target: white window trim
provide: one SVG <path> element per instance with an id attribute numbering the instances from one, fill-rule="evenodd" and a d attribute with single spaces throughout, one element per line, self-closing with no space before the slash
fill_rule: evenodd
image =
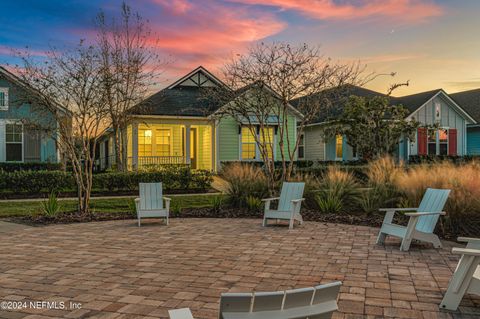
<path id="1" fill-rule="evenodd" d="M 0 87 L 0 92 L 5 94 L 5 105 L 3 106 L 0 105 L 0 110 L 8 110 L 9 108 L 9 88 L 7 87 Z"/>
<path id="2" fill-rule="evenodd" d="M 261 162 L 263 161 L 261 155 L 260 148 L 257 142 L 255 142 L 255 159 L 243 159 L 242 152 L 242 145 L 243 147 L 242 138 L 242 129 L 243 127 L 247 127 L 250 125 L 240 125 L 240 130 L 239 128 L 240 133 L 238 134 L 239 138 L 239 161 L 248 162 Z M 276 155 L 277 140 L 277 136 L 275 128 L 275 125 L 266 125 L 266 127 L 272 127 L 273 129 L 273 142 L 272 140 L 273 147 L 273 151 L 272 149 L 273 155 L 273 161 L 275 161 L 277 156 Z M 257 131 L 258 125 L 254 125 L 255 127 L 255 133 L 257 140 L 260 140 L 260 134 L 258 129 Z"/>
<path id="3" fill-rule="evenodd" d="M 169 136 L 170 143 L 169 144 L 169 151 L 170 155 L 166 156 L 160 156 L 162 157 L 170 157 L 174 156 L 173 153 L 173 130 L 171 127 L 161 128 L 163 127 L 158 128 L 158 127 L 154 129 L 154 136 L 152 136 L 152 143 L 155 145 L 152 145 L 152 148 L 153 154 L 156 154 L 157 153 L 156 146 L 157 148 L 156 135 L 157 137 L 156 132 L 158 130 L 168 130 L 170 135 Z M 197 137 L 197 144 L 198 142 L 198 136 Z M 158 156 L 160 155 L 152 155 L 154 156 Z M 198 146 L 197 149 L 198 151 Z M 198 134 L 198 130 L 197 133 Z"/>
<path id="4" fill-rule="evenodd" d="M 18 120 L 6 120 L 5 123 L 5 162 L 10 163 L 24 163 L 24 126 L 22 122 Z M 9 124 L 14 124 L 21 125 L 22 129 L 21 136 L 22 136 L 21 147 L 22 158 L 21 161 L 7 161 L 7 144 L 10 144 L 7 142 L 6 133 L 6 125 L 8 125 Z"/>

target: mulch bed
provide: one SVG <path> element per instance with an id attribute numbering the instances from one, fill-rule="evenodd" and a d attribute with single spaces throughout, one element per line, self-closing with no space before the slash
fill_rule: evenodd
<path id="1" fill-rule="evenodd" d="M 90 222 L 99 221 L 136 219 L 136 215 L 131 212 L 101 213 L 94 213 L 85 215 L 81 215 L 75 212 L 67 212 L 54 217 L 48 217 L 41 215 L 16 217 L 8 218 L 9 221 L 35 226 L 58 224 Z M 383 214 L 322 214 L 317 211 L 307 209 L 302 211 L 302 215 L 305 221 L 367 226 L 372 227 L 380 227 L 383 220 Z M 261 219 L 263 216 L 263 212 L 236 208 L 224 208 L 216 211 L 212 208 L 186 208 L 181 210 L 181 212 L 170 212 L 171 218 L 255 218 Z M 477 237 L 480 232 L 480 220 L 474 220 L 470 219 L 468 223 L 464 221 L 456 221 L 448 223 L 441 219 L 437 226 L 436 232 L 442 239 L 455 240 L 460 236 L 472 236 Z M 406 225 L 408 221 L 408 217 L 396 214 L 393 222 L 402 225 Z"/>

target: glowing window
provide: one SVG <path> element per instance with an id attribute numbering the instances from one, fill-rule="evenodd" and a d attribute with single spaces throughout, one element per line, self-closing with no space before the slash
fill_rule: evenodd
<path id="1" fill-rule="evenodd" d="M 152 130 L 140 129 L 138 131 L 138 156 L 152 156 Z"/>
<path id="2" fill-rule="evenodd" d="M 171 133 L 169 129 L 157 129 L 156 132 L 156 156 L 170 156 L 170 148 L 171 150 L 170 143 Z"/>
<path id="3" fill-rule="evenodd" d="M 343 136 L 339 135 L 337 135 L 336 138 L 336 147 L 335 152 L 337 160 L 338 159 L 342 159 L 343 157 Z"/>
<path id="4" fill-rule="evenodd" d="M 260 142 L 264 147 L 267 153 L 267 159 L 269 160 L 273 160 L 274 140 L 274 128 L 272 127 L 266 127 L 261 130 L 260 135 Z"/>
<path id="5" fill-rule="evenodd" d="M 256 159 L 256 142 L 254 134 L 255 134 L 255 128 L 246 127 L 242 127 L 241 130 L 241 140 L 242 160 L 252 160 Z"/>

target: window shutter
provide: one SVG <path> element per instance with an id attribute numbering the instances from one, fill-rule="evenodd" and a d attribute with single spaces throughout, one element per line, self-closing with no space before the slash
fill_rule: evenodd
<path id="1" fill-rule="evenodd" d="M 455 129 L 449 129 L 448 132 L 448 155 L 451 156 L 456 156 L 457 154 L 457 130 Z"/>
<path id="2" fill-rule="evenodd" d="M 417 141 L 418 155 L 427 155 L 427 128 L 418 128 L 417 135 Z"/>

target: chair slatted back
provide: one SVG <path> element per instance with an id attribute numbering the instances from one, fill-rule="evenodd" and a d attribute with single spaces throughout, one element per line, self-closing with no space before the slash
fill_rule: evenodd
<path id="1" fill-rule="evenodd" d="M 162 183 L 140 183 L 139 185 L 140 205 L 140 209 L 145 210 L 150 210 L 163 209 L 162 187 Z"/>
<path id="2" fill-rule="evenodd" d="M 287 290 L 285 293 L 284 309 L 288 309 L 293 308 L 307 306 L 311 305 L 313 296 L 315 291 L 316 290 L 312 287 L 308 288 L 304 288 L 291 290 Z"/>
<path id="3" fill-rule="evenodd" d="M 283 182 L 282 188 L 279 201 L 278 210 L 281 211 L 291 211 L 292 204 L 291 200 L 302 199 L 304 190 L 305 183 L 301 182 Z M 295 213 L 298 213 L 300 210 L 300 205 L 297 205 Z"/>
<path id="4" fill-rule="evenodd" d="M 436 189 L 428 188 L 425 193 L 421 202 L 418 209 L 418 212 L 442 212 L 449 195 L 450 191 L 449 189 Z M 439 215 L 428 215 L 419 217 L 416 227 L 417 230 L 427 233 L 433 233 L 437 222 L 439 218 Z"/>
<path id="5" fill-rule="evenodd" d="M 221 296 L 219 314 L 219 319 L 223 319 L 222 313 L 227 312 L 250 312 L 253 298 L 253 293 L 222 293 Z"/>
<path id="6" fill-rule="evenodd" d="M 254 312 L 274 310 L 281 310 L 285 293 L 284 291 L 280 291 L 276 292 L 258 292 L 254 294 L 253 308 L 252 311 Z"/>
<path id="7" fill-rule="evenodd" d="M 339 282 L 334 282 L 314 287 L 315 289 L 315 293 L 312 302 L 313 305 L 322 303 L 333 300 L 337 300 L 337 297 L 339 293 L 342 283 L 338 281 Z"/>

